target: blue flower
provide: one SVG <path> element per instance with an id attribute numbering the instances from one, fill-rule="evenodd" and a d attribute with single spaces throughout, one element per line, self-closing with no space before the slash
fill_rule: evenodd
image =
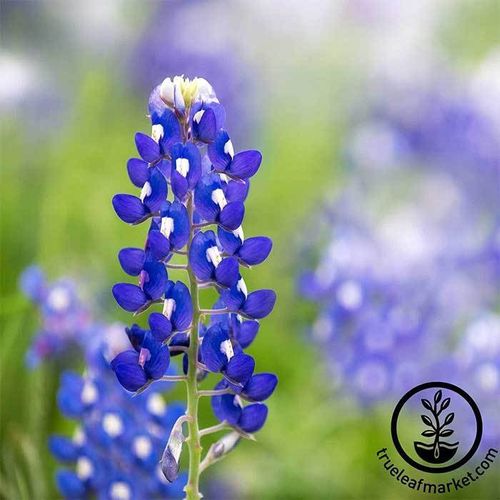
<path id="1" fill-rule="evenodd" d="M 224 128 L 225 112 L 209 83 L 201 78 L 174 77 L 165 79 L 151 94 L 149 105 L 152 127 L 151 137 L 137 133 L 136 142 L 142 160 L 133 159 L 129 163 L 129 175 L 133 183 L 143 190 L 140 199 L 129 195 L 116 195 L 112 202 L 120 218 L 126 222 L 139 223 L 151 218 L 144 249 L 126 247 L 119 252 L 119 262 L 126 273 L 139 278 L 139 284 L 119 283 L 114 285 L 113 294 L 120 307 L 137 315 L 161 303 L 161 312 L 155 309 L 148 317 L 149 330 L 134 325 L 126 330 L 133 348 L 120 353 L 110 362 L 119 382 L 126 390 L 142 394 L 154 381 L 170 379 L 166 373 L 171 356 L 183 353 L 184 380 L 192 393 L 209 372 L 222 375 L 222 382 L 209 394 L 223 398 L 220 405 L 213 403 L 216 416 L 232 425 L 243 437 L 259 430 L 267 418 L 267 407 L 261 403 L 274 392 L 278 378 L 272 373 L 254 374 L 255 360 L 243 351 L 254 341 L 259 329 L 259 320 L 271 313 L 276 301 L 276 292 L 267 289 L 248 292 L 239 268 L 261 264 L 271 252 L 272 241 L 264 236 L 245 239 L 242 225 L 250 179 L 260 168 L 262 157 L 258 151 L 236 152 Z M 185 422 L 193 422 L 198 415 L 179 415 L 162 455 L 161 468 L 166 479 L 172 483 L 179 475 L 180 458 L 184 443 L 191 451 L 200 444 L 195 431 L 187 442 L 182 427 Z M 219 296 L 214 309 L 204 310 L 200 308 L 199 289 L 213 287 Z M 189 287 L 181 281 L 174 282 L 168 279 L 168 269 L 186 271 Z M 171 188 L 170 192 L 153 185 L 153 176 L 157 173 Z M 229 400 L 236 405 L 226 419 L 223 414 Z M 217 454 L 207 455 L 206 460 L 221 458 Z"/>
<path id="2" fill-rule="evenodd" d="M 194 237 L 190 246 L 189 257 L 189 263 L 194 273 L 199 280 L 203 282 L 214 282 L 224 287 L 230 287 L 235 285 L 239 277 L 239 267 L 238 260 L 233 257 L 222 257 L 222 252 L 217 243 L 215 234 L 212 230 L 204 232 L 200 231 Z"/>
<path id="3" fill-rule="evenodd" d="M 153 337 L 152 333 L 148 331 L 144 331 L 138 334 L 136 328 L 133 343 L 134 350 L 124 351 L 114 358 L 111 364 L 112 369 L 114 370 L 119 381 L 125 389 L 134 392 L 151 380 L 157 380 L 166 374 L 170 361 L 169 348 L 164 345 Z"/>
<path id="4" fill-rule="evenodd" d="M 255 150 L 243 151 L 235 154 L 233 145 L 226 130 L 220 130 L 217 134 L 214 142 L 209 145 L 208 150 L 208 154 L 215 171 L 226 175 L 232 178 L 245 180 L 253 176 L 258 170 L 262 160 L 262 156 L 260 152 Z"/>

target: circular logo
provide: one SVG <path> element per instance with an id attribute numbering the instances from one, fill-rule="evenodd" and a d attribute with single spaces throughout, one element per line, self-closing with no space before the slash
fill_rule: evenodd
<path id="1" fill-rule="evenodd" d="M 433 473 L 445 473 L 459 468 L 471 459 L 480 444 L 482 433 L 482 418 L 477 404 L 464 390 L 452 384 L 444 382 L 429 382 L 413 388 L 404 395 L 395 407 L 391 422 L 391 433 L 393 442 L 398 452 L 404 460 L 418 470 Z"/>

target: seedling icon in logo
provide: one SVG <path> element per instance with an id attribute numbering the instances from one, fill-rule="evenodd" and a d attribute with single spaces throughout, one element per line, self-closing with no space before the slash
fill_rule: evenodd
<path id="1" fill-rule="evenodd" d="M 447 382 L 435 381 L 421 384 L 408 391 L 397 403 L 391 418 L 391 436 L 396 449 L 400 455 L 408 464 L 421 471 L 432 473 L 444 473 L 457 469 L 469 461 L 474 455 L 480 445 L 483 427 L 481 415 L 477 405 L 469 394 L 459 387 Z M 425 424 L 426 428 L 420 429 L 421 433 L 428 440 L 415 441 L 415 425 L 416 421 L 421 428 L 421 421 Z M 426 410 L 423 414 L 414 411 L 415 407 L 414 403 L 421 408 L 419 402 Z M 453 422 L 455 429 L 449 427 Z M 400 440 L 399 431 L 403 434 Z M 458 439 L 453 442 L 458 434 Z"/>
<path id="2" fill-rule="evenodd" d="M 423 398 L 421 402 L 424 408 L 430 412 L 432 418 L 426 414 L 422 414 L 421 418 L 425 425 L 431 428 L 421 432 L 424 437 L 434 438 L 432 443 L 414 442 L 415 449 L 420 458 L 429 463 L 436 464 L 441 464 L 450 460 L 456 453 L 459 445 L 459 441 L 452 443 L 447 442 L 441 439 L 451 436 L 454 432 L 452 428 L 446 428 L 453 422 L 455 414 L 451 411 L 442 420 L 442 414 L 450 405 L 451 399 L 448 397 L 442 400 L 442 390 L 438 390 L 434 395 L 433 404 L 427 399 Z"/>

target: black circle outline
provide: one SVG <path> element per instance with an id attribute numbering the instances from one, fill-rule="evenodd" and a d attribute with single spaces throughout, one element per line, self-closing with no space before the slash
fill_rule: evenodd
<path id="1" fill-rule="evenodd" d="M 397 404 L 394 410 L 391 420 L 391 433 L 392 439 L 397 451 L 406 462 L 421 471 L 433 473 L 443 473 L 452 471 L 460 467 L 469 461 L 478 449 L 482 437 L 483 427 L 482 418 L 478 406 L 469 394 L 459 387 L 447 382 L 429 382 L 417 386 L 406 393 Z M 435 468 L 420 464 L 407 455 L 400 442 L 397 433 L 397 423 L 399 415 L 405 403 L 414 395 L 426 389 L 435 387 L 445 388 L 452 391 L 463 397 L 467 402 L 473 411 L 476 421 L 476 435 L 472 446 L 466 455 L 461 459 L 455 463 L 444 467 L 437 467 Z"/>

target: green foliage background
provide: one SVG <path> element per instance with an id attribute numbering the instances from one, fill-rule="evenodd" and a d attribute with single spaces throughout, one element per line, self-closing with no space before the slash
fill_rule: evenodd
<path id="1" fill-rule="evenodd" d="M 263 149 L 264 165 L 252 185 L 245 222 L 245 234 L 268 234 L 275 240 L 270 260 L 246 275 L 249 288 L 270 286 L 277 290 L 279 299 L 274 314 L 264 322 L 251 354 L 256 356 L 258 371 L 277 371 L 281 382 L 270 403 L 269 421 L 255 443 L 246 442 L 213 472 L 236 485 L 243 498 L 288 498 L 389 499 L 412 498 L 408 491 L 387 478 L 375 456 L 376 450 L 389 444 L 389 407 L 364 415 L 334 399 L 318 352 L 308 343 L 305 331 L 314 313 L 314 305 L 304 303 L 295 292 L 295 278 L 305 264 L 298 257 L 301 240 L 325 197 L 332 196 L 342 184 L 341 149 L 351 106 L 361 98 L 363 86 L 362 54 L 367 42 L 360 32 L 346 28 L 333 34 L 311 55 L 302 47 L 282 65 L 276 63 L 291 50 L 287 40 L 272 39 L 273 53 L 269 55 L 269 43 L 254 44 L 268 78 L 264 88 L 255 90 L 267 98 L 254 139 L 246 145 Z M 114 193 L 130 191 L 125 169 L 126 160 L 134 154 L 133 132 L 149 128 L 144 117 L 146 96 L 136 96 L 116 72 L 94 60 L 80 62 L 78 82 L 73 88 L 69 117 L 61 127 L 42 137 L 31 136 L 23 123 L 26 108 L 3 120 L 1 134 L 1 223 L 0 284 L 1 298 L 0 493 L 5 499 L 57 499 L 53 481 L 55 464 L 47 451 L 47 438 L 53 431 L 69 431 L 72 425 L 58 415 L 55 396 L 61 365 L 53 364 L 28 372 L 23 359 L 37 324 L 36 314 L 17 289 L 18 275 L 29 263 L 39 263 L 52 278 L 70 274 L 81 278 L 105 318 L 130 321 L 113 302 L 108 288 L 122 276 L 115 256 L 122 245 L 142 245 L 143 228 L 130 228 L 118 221 L 109 203 Z M 460 2 L 455 17 L 442 27 L 441 42 L 450 59 L 467 69 L 497 44 L 500 15 L 497 1 Z M 498 465 L 489 478 L 456 498 L 498 498 Z M 214 422 L 208 407 L 201 416 L 206 425 Z"/>

